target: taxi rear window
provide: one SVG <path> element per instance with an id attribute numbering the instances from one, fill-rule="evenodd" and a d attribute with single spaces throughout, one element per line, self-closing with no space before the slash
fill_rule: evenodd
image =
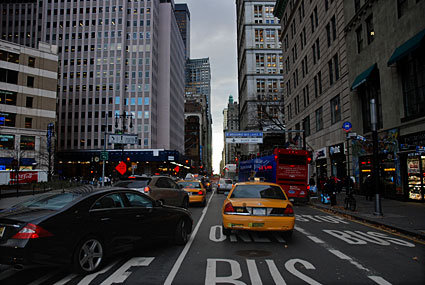
<path id="1" fill-rule="evenodd" d="M 226 179 L 225 182 L 227 184 L 233 184 L 233 181 L 229 179 Z"/>
<path id="2" fill-rule="evenodd" d="M 280 187 L 269 185 L 237 185 L 231 194 L 231 198 L 259 198 L 276 199 L 287 200 L 283 192 Z"/>
<path id="3" fill-rule="evenodd" d="M 201 188 L 201 186 L 199 182 L 180 182 L 177 184 L 182 185 L 183 185 L 184 188 Z"/>

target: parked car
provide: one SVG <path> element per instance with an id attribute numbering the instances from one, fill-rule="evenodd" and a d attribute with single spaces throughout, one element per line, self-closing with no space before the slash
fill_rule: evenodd
<path id="1" fill-rule="evenodd" d="M 230 179 L 220 179 L 217 185 L 217 193 L 225 192 L 229 192 L 232 189 L 233 185 L 233 181 Z"/>
<path id="2" fill-rule="evenodd" d="M 231 230 L 272 231 L 284 232 L 287 237 L 290 238 L 294 229 L 295 221 L 293 206 L 283 190 L 278 184 L 262 182 L 247 182 L 243 183 L 237 183 L 225 200 L 222 207 L 222 227 L 224 235 L 230 235 Z"/>
<path id="3" fill-rule="evenodd" d="M 0 212 L 0 263 L 14 265 L 21 267 L 30 264 L 59 265 L 71 265 L 75 272 L 86 274 L 94 272 L 100 269 L 106 257 L 124 251 L 133 249 L 134 245 L 141 244 L 151 240 L 171 240 L 177 244 L 185 244 L 192 230 L 193 222 L 190 212 L 185 209 L 166 206 L 139 191 L 123 188 L 112 187 L 95 189 L 87 187 L 76 189 L 68 189 L 37 195 L 30 199 Z"/>
<path id="4" fill-rule="evenodd" d="M 178 185 L 188 193 L 189 197 L 189 203 L 198 203 L 205 207 L 206 203 L 206 190 L 200 180 L 182 180 L 178 182 Z"/>
<path id="5" fill-rule="evenodd" d="M 189 197 L 187 192 L 180 188 L 178 184 L 169 177 L 165 176 L 148 176 L 145 175 L 141 176 L 130 176 L 124 180 L 119 181 L 114 184 L 114 186 L 128 188 L 140 191 L 154 199 L 162 201 L 165 205 L 176 206 L 184 208 L 188 208 L 189 201 Z"/>

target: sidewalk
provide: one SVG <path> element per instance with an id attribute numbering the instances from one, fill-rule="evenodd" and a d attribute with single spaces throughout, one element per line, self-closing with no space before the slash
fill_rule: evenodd
<path id="1" fill-rule="evenodd" d="M 402 233 L 416 237 L 425 240 L 425 203 L 406 202 L 402 201 L 381 198 L 381 205 L 383 216 L 378 216 L 374 215 L 375 209 L 375 201 L 366 201 L 365 196 L 355 195 L 355 197 L 357 204 L 356 211 L 345 210 L 344 205 L 345 193 L 342 192 L 337 195 L 337 203 L 334 207 L 329 204 L 321 204 L 320 199 L 311 199 L 310 204 L 315 207 L 326 209 L 339 213 L 351 216 L 355 219 L 365 221 L 373 224 L 380 225 L 393 229 Z"/>

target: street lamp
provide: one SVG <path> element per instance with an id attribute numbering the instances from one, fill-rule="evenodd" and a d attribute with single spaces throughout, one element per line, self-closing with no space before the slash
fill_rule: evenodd
<path id="1" fill-rule="evenodd" d="M 133 128 L 133 114 L 127 114 L 125 111 L 121 114 L 115 114 L 115 133 L 120 134 L 125 134 L 128 130 Z M 122 150 L 121 161 L 124 161 L 124 144 L 121 144 Z M 121 118 L 122 126 L 121 124 L 122 128 L 121 130 L 118 129 L 119 125 L 118 121 L 120 120 Z M 127 128 L 127 120 L 129 120 L 129 124 Z"/>
<path id="2" fill-rule="evenodd" d="M 376 104 L 375 99 L 371 99 L 370 102 L 370 110 L 372 130 L 373 148 L 373 169 L 374 183 L 376 191 L 375 202 L 375 210 L 374 215 L 381 216 L 383 215 L 381 205 L 379 189 L 379 161 L 378 144 L 377 121 L 377 117 Z"/>

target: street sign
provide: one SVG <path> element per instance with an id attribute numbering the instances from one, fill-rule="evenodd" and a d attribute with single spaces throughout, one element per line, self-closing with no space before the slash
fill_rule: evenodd
<path id="1" fill-rule="evenodd" d="M 102 151 L 100 155 L 100 159 L 104 161 L 109 160 L 109 156 L 107 151 Z"/>
<path id="2" fill-rule="evenodd" d="M 109 138 L 108 143 L 111 144 L 138 144 L 138 138 L 137 134 L 109 134 Z"/>
<path id="3" fill-rule="evenodd" d="M 116 167 L 115 169 L 122 175 L 127 171 L 127 167 L 126 163 L 125 163 L 121 161 Z"/>
<path id="4" fill-rule="evenodd" d="M 250 144 L 263 143 L 263 132 L 258 131 L 256 132 L 227 132 L 225 133 L 226 139 L 226 143 L 235 143 L 233 144 L 242 143 L 246 143 Z"/>
<path id="5" fill-rule="evenodd" d="M 342 127 L 345 132 L 349 132 L 352 128 L 352 126 L 351 122 L 347 121 L 345 122 L 344 122 Z"/>

